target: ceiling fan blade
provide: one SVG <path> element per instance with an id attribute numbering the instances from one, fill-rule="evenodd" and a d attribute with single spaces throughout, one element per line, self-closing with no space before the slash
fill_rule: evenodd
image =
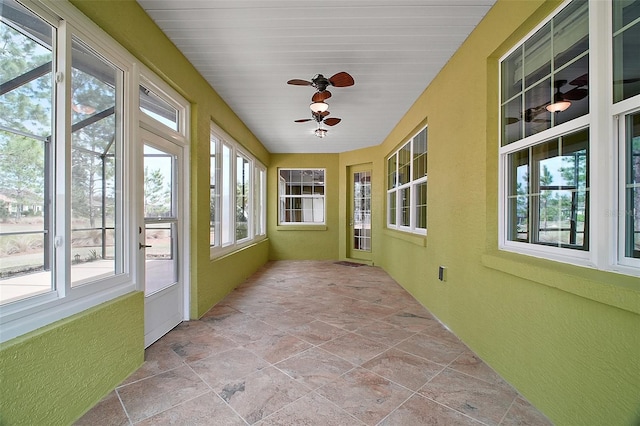
<path id="1" fill-rule="evenodd" d="M 589 74 L 587 73 L 579 77 L 578 77 L 570 82 L 568 83 L 571 85 L 580 87 L 588 85 L 588 82 Z"/>
<path id="2" fill-rule="evenodd" d="M 507 125 L 512 124 L 514 124 L 520 122 L 520 119 L 519 119 L 515 117 L 506 117 L 505 121 Z"/>
<path id="3" fill-rule="evenodd" d="M 570 90 L 562 95 L 562 98 L 568 100 L 580 100 L 584 98 L 588 95 L 588 89 L 575 88 Z"/>
<path id="4" fill-rule="evenodd" d="M 297 119 L 299 120 L 295 120 L 294 122 L 298 123 L 309 122 L 307 121 L 311 121 L 314 119 Z"/>
<path id="5" fill-rule="evenodd" d="M 324 124 L 325 124 L 328 126 L 333 126 L 337 124 L 342 120 L 339 118 L 331 117 L 333 118 L 328 118 L 324 120 Z"/>
<path id="6" fill-rule="evenodd" d="M 327 90 L 323 90 L 325 91 L 317 92 L 312 96 L 312 102 L 321 102 L 331 97 L 333 95 Z"/>
<path id="7" fill-rule="evenodd" d="M 331 77 L 329 80 L 330 84 L 336 87 L 345 87 L 354 85 L 354 81 L 353 77 L 349 74 L 345 72 L 339 72 Z"/>
<path id="8" fill-rule="evenodd" d="M 319 117 L 322 118 L 327 116 L 331 113 L 328 111 L 322 111 L 324 112 L 320 112 L 314 113 L 312 111 L 312 115 L 315 117 Z"/>
<path id="9" fill-rule="evenodd" d="M 305 80 L 297 79 L 292 79 L 288 81 L 287 80 L 287 84 L 302 86 L 310 86 L 313 84 L 310 82 Z"/>

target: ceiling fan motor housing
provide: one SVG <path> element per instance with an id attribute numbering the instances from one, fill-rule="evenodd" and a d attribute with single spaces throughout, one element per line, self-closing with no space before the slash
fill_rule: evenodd
<path id="1" fill-rule="evenodd" d="M 328 79 L 326 78 L 321 74 L 317 74 L 312 80 L 312 86 L 316 88 L 317 90 L 321 92 L 326 90 L 330 83 Z"/>

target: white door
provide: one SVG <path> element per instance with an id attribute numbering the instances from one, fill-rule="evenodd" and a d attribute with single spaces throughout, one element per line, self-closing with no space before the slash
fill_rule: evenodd
<path id="1" fill-rule="evenodd" d="M 145 130 L 141 129 L 143 149 L 144 191 L 143 197 L 144 209 L 144 229 L 140 229 L 140 239 L 139 248 L 144 254 L 144 266 L 145 320 L 145 348 L 150 345 L 169 331 L 183 320 L 184 314 L 183 245 L 182 224 L 184 213 L 184 185 L 181 181 L 183 148 L 168 140 Z"/>

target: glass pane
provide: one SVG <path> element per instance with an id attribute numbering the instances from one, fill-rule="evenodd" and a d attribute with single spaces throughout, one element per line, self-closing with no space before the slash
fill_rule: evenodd
<path id="1" fill-rule="evenodd" d="M 365 171 L 363 172 L 354 173 L 353 177 L 354 181 L 353 214 L 353 219 L 354 239 L 353 246 L 355 250 L 371 251 L 371 172 Z"/>
<path id="2" fill-rule="evenodd" d="M 216 234 L 219 228 L 219 223 L 216 222 L 217 213 L 216 209 L 219 202 L 219 195 L 217 186 L 216 185 L 217 174 L 216 151 L 217 140 L 212 137 L 210 141 L 210 246 L 217 246 L 219 243 L 216 238 Z"/>
<path id="3" fill-rule="evenodd" d="M 589 50 L 589 46 L 588 33 L 589 29 L 588 16 L 588 3 L 584 1 L 573 1 L 553 18 L 553 34 L 554 68 L 557 70 Z"/>
<path id="4" fill-rule="evenodd" d="M 415 180 L 427 176 L 427 128 L 424 128 L 413 140 L 413 179 Z"/>
<path id="5" fill-rule="evenodd" d="M 523 48 L 521 47 L 514 51 L 511 55 L 504 60 L 501 65 L 501 77 L 502 81 L 501 90 L 501 100 L 503 103 L 510 99 L 514 96 L 522 92 L 523 61 L 522 57 L 523 53 Z"/>
<path id="6" fill-rule="evenodd" d="M 145 218 L 166 218 L 175 217 L 174 208 L 174 203 L 172 199 L 172 194 L 174 170 L 174 156 L 146 145 L 144 147 L 144 214 Z"/>
<path id="7" fill-rule="evenodd" d="M 509 155 L 507 206 L 508 212 L 507 222 L 508 237 L 509 241 L 519 241 L 584 250 L 588 250 L 588 239 L 587 235 L 589 206 L 588 197 L 589 188 L 588 175 L 588 129 L 561 137 Z"/>
<path id="8" fill-rule="evenodd" d="M 401 219 L 400 226 L 411 226 L 410 217 L 410 209 L 411 203 L 410 188 L 407 187 L 399 190 L 400 192 L 401 203 L 400 208 L 400 213 Z"/>
<path id="9" fill-rule="evenodd" d="M 525 89 L 535 84 L 542 79 L 549 76 L 551 72 L 551 23 L 548 23 L 539 30 L 524 43 L 524 65 Z"/>
<path id="10" fill-rule="evenodd" d="M 221 179 L 222 179 L 221 186 L 220 215 L 221 239 L 220 243 L 224 246 L 233 243 L 232 226 L 232 219 L 231 212 L 233 208 L 233 190 L 232 157 L 231 147 L 223 143 L 222 150 Z"/>
<path id="11" fill-rule="evenodd" d="M 14 1 L 4 0 L 0 6 L 0 65 L 0 83 L 2 87 L 0 100 L 0 154 L 0 305 L 50 291 L 52 290 L 50 225 L 51 217 L 50 204 L 44 201 L 50 198 L 49 191 L 53 183 L 47 179 L 51 156 L 52 114 L 53 97 L 52 84 L 52 40 L 55 34 L 54 29 Z"/>
<path id="12" fill-rule="evenodd" d="M 147 224 L 145 228 L 145 243 L 147 246 L 145 250 L 145 296 L 148 296 L 170 286 L 178 281 L 177 237 L 176 226 L 174 223 L 162 223 L 160 224 Z"/>
<path id="13" fill-rule="evenodd" d="M 397 183 L 397 172 L 396 168 L 397 164 L 397 154 L 392 155 L 387 161 L 388 180 L 387 181 L 387 189 L 391 189 L 396 187 Z"/>
<path id="14" fill-rule="evenodd" d="M 410 172 L 411 160 L 411 143 L 409 142 L 398 151 L 398 184 L 400 185 L 405 184 L 409 182 L 411 178 Z"/>
<path id="15" fill-rule="evenodd" d="M 396 225 L 397 221 L 396 216 L 397 218 L 397 206 L 396 208 L 397 200 L 397 193 L 398 192 L 395 191 L 388 193 L 388 212 L 389 216 L 388 219 L 388 223 L 391 225 Z"/>
<path id="16" fill-rule="evenodd" d="M 551 113 L 545 108 L 550 102 L 552 92 L 551 85 L 551 79 L 546 79 L 525 92 L 525 112 L 524 116 L 525 126 L 525 136 L 529 136 L 538 133 L 551 127 Z"/>
<path id="17" fill-rule="evenodd" d="M 625 215 L 626 219 L 625 228 L 625 257 L 640 258 L 640 112 L 626 117 L 626 124 L 626 179 L 625 186 L 626 198 Z"/>
<path id="18" fill-rule="evenodd" d="M 633 25 L 626 27 L 627 24 L 637 18 L 640 1 L 614 1 L 614 22 L 623 23 L 625 26 L 618 32 L 614 28 L 613 53 L 613 66 L 614 80 L 613 84 L 614 96 L 614 103 L 640 94 L 640 55 L 637 54 L 640 50 L 640 21 L 636 21 Z"/>
<path id="19" fill-rule="evenodd" d="M 423 229 L 427 229 L 427 182 L 418 184 L 415 188 L 416 206 L 416 228 Z"/>
<path id="20" fill-rule="evenodd" d="M 72 67 L 71 84 L 72 148 L 71 152 L 72 170 L 71 184 L 72 232 L 71 248 L 72 262 L 71 270 L 72 286 L 120 273 L 122 251 L 118 233 L 112 233 L 116 240 L 107 238 L 108 233 L 116 229 L 121 206 L 119 145 L 121 139 L 119 101 L 123 73 L 74 37 L 72 41 Z"/>
<path id="21" fill-rule="evenodd" d="M 139 98 L 140 110 L 150 117 L 164 125 L 175 131 L 179 130 L 178 126 L 179 120 L 178 110 L 152 91 L 140 84 L 139 90 L 140 94 Z"/>
<path id="22" fill-rule="evenodd" d="M 526 149 L 509 155 L 507 207 L 508 211 L 507 215 L 508 241 L 520 241 L 529 242 L 528 226 L 529 222 L 529 150 Z"/>
<path id="23" fill-rule="evenodd" d="M 554 100 L 559 99 L 570 101 L 570 106 L 564 111 L 557 112 L 553 114 L 554 123 L 555 125 L 567 122 L 575 118 L 588 114 L 589 110 L 589 93 L 588 89 L 589 75 L 589 57 L 587 54 L 577 61 L 557 72 L 554 77 L 555 87 Z"/>
<path id="24" fill-rule="evenodd" d="M 503 146 L 518 140 L 522 139 L 523 135 L 522 104 L 522 96 L 520 95 L 510 101 L 501 108 L 502 118 L 502 144 Z"/>
<path id="25" fill-rule="evenodd" d="M 237 174 L 236 179 L 236 199 L 235 236 L 237 241 L 241 240 L 249 236 L 249 227 L 248 229 L 250 212 L 249 207 L 249 202 L 251 190 L 250 181 L 250 164 L 249 160 L 240 155 L 236 155 L 236 170 Z"/>

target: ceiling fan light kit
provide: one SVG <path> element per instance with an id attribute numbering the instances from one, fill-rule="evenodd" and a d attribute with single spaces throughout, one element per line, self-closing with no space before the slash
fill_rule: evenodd
<path id="1" fill-rule="evenodd" d="M 286 84 L 302 86 L 312 86 L 317 90 L 312 97 L 312 103 L 309 105 L 312 112 L 312 118 L 295 120 L 295 122 L 305 122 L 315 120 L 318 124 L 318 128 L 314 131 L 315 137 L 324 138 L 328 130 L 320 127 L 322 123 L 332 127 L 337 124 L 342 120 L 339 118 L 324 118 L 329 115 L 329 105 L 324 101 L 332 96 L 330 91 L 326 90 L 328 86 L 341 87 L 347 87 L 355 84 L 353 77 L 345 72 L 340 72 L 327 79 L 321 74 L 315 75 L 311 81 L 296 79 L 289 80 Z"/>
<path id="2" fill-rule="evenodd" d="M 310 109 L 315 113 L 319 113 L 327 111 L 329 106 L 327 103 L 321 101 L 319 102 L 314 102 L 310 104 Z"/>
<path id="3" fill-rule="evenodd" d="M 315 130 L 314 134 L 319 138 L 323 138 L 327 135 L 325 134 L 329 131 L 327 129 L 319 128 Z"/>

